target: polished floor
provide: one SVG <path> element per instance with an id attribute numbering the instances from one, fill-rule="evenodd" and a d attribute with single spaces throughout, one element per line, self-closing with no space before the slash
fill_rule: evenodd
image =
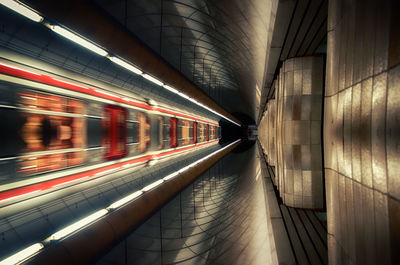
<path id="1" fill-rule="evenodd" d="M 113 264 L 274 264 L 278 263 L 274 243 L 269 210 L 266 203 L 264 181 L 261 171 L 256 146 L 243 153 L 231 153 L 216 164 L 172 200 L 108 253 L 98 261 L 98 265 Z"/>

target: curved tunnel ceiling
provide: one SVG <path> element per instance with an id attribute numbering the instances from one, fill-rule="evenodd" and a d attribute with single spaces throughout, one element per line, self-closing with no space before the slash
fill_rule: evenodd
<path id="1" fill-rule="evenodd" d="M 230 112 L 243 112 L 255 119 L 259 105 L 260 93 L 259 88 L 263 87 L 265 64 L 269 47 L 273 15 L 276 10 L 276 1 L 263 0 L 243 1 L 239 0 L 229 1 L 187 0 L 183 1 L 169 0 L 93 0 L 97 5 L 115 19 L 129 31 L 134 34 L 222 106 Z"/>

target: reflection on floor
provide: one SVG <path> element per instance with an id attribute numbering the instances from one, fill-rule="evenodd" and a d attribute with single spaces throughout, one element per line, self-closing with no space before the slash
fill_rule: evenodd
<path id="1" fill-rule="evenodd" d="M 230 154 L 215 165 L 149 219 L 106 255 L 99 260 L 97 264 L 231 264 L 276 264 L 277 260 L 268 211 L 264 195 L 263 177 L 261 173 L 259 160 L 255 158 L 257 150 L 253 148 L 241 154 Z"/>

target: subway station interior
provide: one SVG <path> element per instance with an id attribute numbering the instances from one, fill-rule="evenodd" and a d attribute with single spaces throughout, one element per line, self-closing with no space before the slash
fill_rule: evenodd
<path id="1" fill-rule="evenodd" d="M 400 264 L 400 0 L 49 0 L 0 0 L 0 265 L 11 264 L 181 265 L 348 264 Z"/>

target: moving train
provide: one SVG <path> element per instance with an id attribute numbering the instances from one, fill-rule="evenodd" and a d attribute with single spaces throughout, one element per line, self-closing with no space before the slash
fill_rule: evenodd
<path id="1" fill-rule="evenodd" d="M 220 136 L 218 123 L 209 119 L 189 114 L 142 100 L 97 88 L 80 84 L 39 72 L 32 71 L 14 64 L 0 62 L 0 115 L 2 119 L 0 161 L 0 183 L 12 181 L 17 177 L 27 177 L 82 166 L 88 166 L 115 160 L 121 160 L 148 154 L 155 154 L 216 141 Z"/>

